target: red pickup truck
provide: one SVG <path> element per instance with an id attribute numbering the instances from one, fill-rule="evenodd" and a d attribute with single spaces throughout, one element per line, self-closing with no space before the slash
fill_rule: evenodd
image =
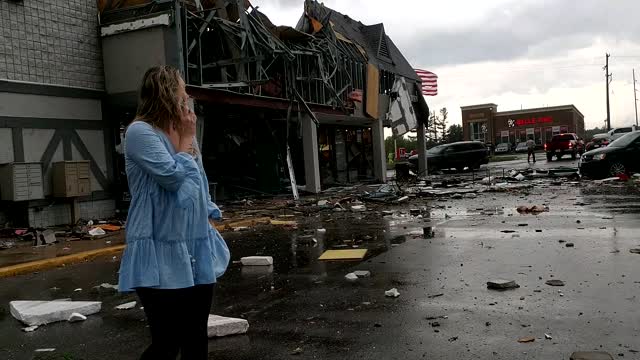
<path id="1" fill-rule="evenodd" d="M 571 154 L 572 159 L 576 159 L 577 156 L 582 154 L 584 146 L 576 134 L 570 133 L 566 133 L 553 136 L 552 140 L 546 143 L 544 147 L 548 161 L 552 161 L 554 155 L 559 160 L 565 155 Z"/>

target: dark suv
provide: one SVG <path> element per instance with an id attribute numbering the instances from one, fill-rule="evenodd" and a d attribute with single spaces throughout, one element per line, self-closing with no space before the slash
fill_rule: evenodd
<path id="1" fill-rule="evenodd" d="M 454 168 L 462 172 L 466 166 L 471 169 L 479 169 L 481 165 L 489 163 L 489 152 L 486 146 L 481 142 L 471 141 L 467 141 L 435 146 L 427 151 L 427 164 L 429 171 Z M 417 168 L 418 159 L 418 155 L 414 155 L 409 158 L 410 163 Z"/>

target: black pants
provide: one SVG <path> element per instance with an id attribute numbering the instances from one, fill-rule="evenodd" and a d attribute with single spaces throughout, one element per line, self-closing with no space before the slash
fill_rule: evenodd
<path id="1" fill-rule="evenodd" d="M 145 312 L 152 336 L 152 343 L 141 356 L 141 360 L 161 360 L 168 359 L 175 360 L 180 352 L 182 360 L 203 360 L 208 359 L 208 346 L 207 327 L 208 317 L 212 303 L 214 284 L 209 284 L 180 289 L 163 289 L 141 288 L 136 289 Z"/>
<path id="2" fill-rule="evenodd" d="M 536 162 L 535 154 L 535 150 L 533 149 L 529 149 L 528 152 L 528 163 L 530 160 L 531 156 L 533 156 L 533 162 Z"/>

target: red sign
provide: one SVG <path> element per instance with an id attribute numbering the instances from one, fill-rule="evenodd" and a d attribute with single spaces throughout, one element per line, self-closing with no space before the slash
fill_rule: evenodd
<path id="1" fill-rule="evenodd" d="M 553 122 L 553 118 L 550 116 L 543 116 L 541 117 L 537 117 L 525 118 L 517 119 L 515 122 L 515 126 L 520 126 L 533 125 Z"/>

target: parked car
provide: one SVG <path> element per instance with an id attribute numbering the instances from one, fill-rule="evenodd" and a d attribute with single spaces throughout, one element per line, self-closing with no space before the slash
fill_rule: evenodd
<path id="1" fill-rule="evenodd" d="M 552 140 L 546 143 L 544 147 L 548 161 L 552 161 L 554 155 L 559 161 L 562 157 L 562 156 L 570 154 L 572 159 L 576 159 L 579 154 L 581 150 L 579 145 L 579 139 L 577 135 L 572 133 L 566 133 L 553 136 Z"/>
<path id="2" fill-rule="evenodd" d="M 611 142 L 621 137 L 630 132 L 636 131 L 639 129 L 634 125 L 630 127 L 626 127 L 614 128 L 607 132 L 608 133 L 603 133 L 594 135 L 594 137 L 608 135 L 608 136 Z"/>
<path id="3" fill-rule="evenodd" d="M 610 176 L 614 176 L 625 173 L 640 171 L 640 162 L 637 160 L 640 159 L 640 131 L 635 131 L 626 134 L 614 141 L 607 146 L 587 152 L 581 158 L 579 165 L 580 174 L 592 178 L 604 178 Z"/>
<path id="4" fill-rule="evenodd" d="M 587 143 L 585 147 L 585 151 L 589 151 L 603 147 L 605 147 L 611 142 L 608 134 L 598 134 L 593 137 L 591 141 Z"/>
<path id="5" fill-rule="evenodd" d="M 427 162 L 429 171 L 454 168 L 459 171 L 463 171 L 465 167 L 472 169 L 479 169 L 481 165 L 489 163 L 489 152 L 486 146 L 482 142 L 472 141 L 466 141 L 436 146 L 427 151 Z M 418 155 L 414 155 L 408 158 L 413 167 L 418 167 Z"/>
<path id="6" fill-rule="evenodd" d="M 515 150 L 517 153 L 521 153 L 524 152 L 524 153 L 528 152 L 528 146 L 526 142 L 522 142 L 518 143 Z"/>
<path id="7" fill-rule="evenodd" d="M 496 146 L 494 151 L 496 155 L 497 154 L 501 154 L 508 153 L 511 151 L 511 144 L 507 143 L 501 143 Z"/>

